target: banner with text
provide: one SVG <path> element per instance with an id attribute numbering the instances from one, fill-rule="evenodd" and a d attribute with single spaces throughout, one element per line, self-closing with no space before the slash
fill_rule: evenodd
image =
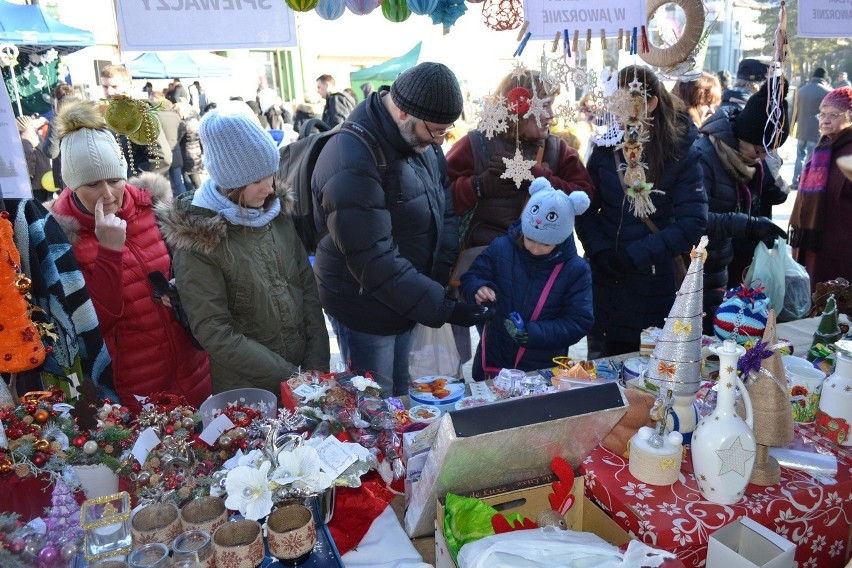
<path id="1" fill-rule="evenodd" d="M 800 0 L 798 7 L 798 37 L 817 38 L 829 38 L 852 37 L 852 0 Z"/>
<path id="2" fill-rule="evenodd" d="M 605 30 L 606 37 L 617 37 L 619 29 L 623 29 L 626 33 L 633 28 L 647 24 L 646 4 L 645 0 L 596 0 L 592 2 L 588 0 L 524 0 L 525 19 L 530 22 L 528 30 L 531 34 L 531 39 L 542 40 L 553 40 L 557 31 L 562 32 L 567 29 L 572 36 L 575 30 L 580 31 L 580 38 L 585 39 L 587 35 L 587 30 L 592 30 L 592 38 L 600 38 L 600 30 Z"/>
<path id="3" fill-rule="evenodd" d="M 297 47 L 294 13 L 282 0 L 115 0 L 120 48 L 128 51 L 213 50 Z"/>
<path id="4" fill-rule="evenodd" d="M 32 198 L 32 192 L 26 160 L 23 151 L 21 139 L 17 127 L 16 118 L 12 108 L 11 101 L 6 89 L 4 81 L 0 81 L 0 189 L 4 198 L 18 198 L 27 199 Z"/>

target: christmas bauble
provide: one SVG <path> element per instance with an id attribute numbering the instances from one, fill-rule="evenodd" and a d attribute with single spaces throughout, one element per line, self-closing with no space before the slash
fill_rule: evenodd
<path id="1" fill-rule="evenodd" d="M 110 129 L 120 134 L 129 135 L 135 132 L 139 129 L 143 122 L 144 112 L 140 106 L 141 102 L 136 101 L 130 97 L 122 95 L 118 95 L 111 99 L 106 109 L 104 117 Z"/>
<path id="2" fill-rule="evenodd" d="M 9 473 L 12 469 L 12 461 L 8 458 L 0 459 L 0 474 L 4 474 Z"/>
<path id="3" fill-rule="evenodd" d="M 48 567 L 52 566 L 60 557 L 60 552 L 55 545 L 47 545 L 40 551 L 38 557 L 41 565 Z"/>
<path id="4" fill-rule="evenodd" d="M 410 17 L 411 12 L 407 4 L 407 0 L 382 0 L 382 13 L 387 20 L 397 23 L 405 21 Z"/>
<path id="5" fill-rule="evenodd" d="M 194 420 L 190 417 L 186 417 L 181 420 L 181 424 L 183 428 L 189 430 L 193 429 L 195 425 Z"/>
<path id="6" fill-rule="evenodd" d="M 98 443 L 92 440 L 90 440 L 85 442 L 83 446 L 83 450 L 85 454 L 90 455 L 94 454 L 98 450 Z"/>
<path id="7" fill-rule="evenodd" d="M 72 444 L 76 447 L 83 447 L 87 440 L 86 436 L 80 435 L 79 436 L 75 436 L 72 441 Z"/>
<path id="8" fill-rule="evenodd" d="M 140 128 L 133 133 L 127 135 L 129 140 L 139 145 L 148 145 L 156 142 L 160 132 L 160 124 L 152 112 L 148 112 L 144 115 Z"/>
<path id="9" fill-rule="evenodd" d="M 37 452 L 32 456 L 31 460 L 34 465 L 38 467 L 41 467 L 45 465 L 49 459 L 47 455 L 42 452 Z"/>
<path id="10" fill-rule="evenodd" d="M 46 423 L 50 415 L 48 411 L 43 409 L 38 409 L 33 415 L 34 420 L 38 423 L 42 424 Z"/>
<path id="11" fill-rule="evenodd" d="M 43 452 L 48 450 L 50 446 L 50 441 L 43 439 L 38 439 L 33 443 L 34 448 L 38 451 Z"/>
<path id="12" fill-rule="evenodd" d="M 69 561 L 74 558 L 79 550 L 79 547 L 76 542 L 71 541 L 63 544 L 60 550 L 60 556 L 62 560 Z"/>

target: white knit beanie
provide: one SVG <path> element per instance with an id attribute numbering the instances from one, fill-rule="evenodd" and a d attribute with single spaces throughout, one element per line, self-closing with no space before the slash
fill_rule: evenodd
<path id="1" fill-rule="evenodd" d="M 81 101 L 63 107 L 58 116 L 58 129 L 60 133 L 61 171 L 64 183 L 73 190 L 86 184 L 109 179 L 127 179 L 127 164 L 113 133 L 108 130 L 95 104 L 89 101 Z"/>
<path id="2" fill-rule="evenodd" d="M 200 124 L 199 134 L 204 151 L 203 163 L 217 187 L 223 190 L 229 190 L 240 188 L 274 174 L 278 168 L 280 158 L 278 149 L 270 134 L 260 127 L 256 120 L 242 113 L 227 113 L 217 108 L 205 114 Z"/>

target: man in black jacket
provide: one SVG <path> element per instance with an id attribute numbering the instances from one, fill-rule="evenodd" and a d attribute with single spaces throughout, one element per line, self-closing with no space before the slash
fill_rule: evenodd
<path id="1" fill-rule="evenodd" d="M 417 323 L 436 328 L 448 322 L 466 327 L 488 320 L 494 311 L 448 298 L 444 292 L 457 254 L 458 234 L 446 164 L 440 145 L 462 112 L 463 99 L 456 77 L 449 68 L 437 63 L 425 62 L 401 74 L 390 88 L 383 87 L 368 96 L 348 117 L 365 139 L 372 139 L 387 165 L 381 173 L 367 144 L 345 131 L 328 139 L 316 163 L 312 179 L 316 219 L 322 224 L 316 252 L 315 270 L 321 303 L 332 321 L 343 359 L 354 371 L 369 371 L 383 389 L 383 396 L 406 394 L 409 380 L 408 365 L 412 327 Z"/>
<path id="2" fill-rule="evenodd" d="M 317 90 L 320 95 L 326 102 L 322 117 L 322 120 L 331 128 L 344 122 L 356 105 L 356 101 L 348 94 L 344 92 L 337 92 L 335 89 L 335 79 L 330 75 L 324 74 L 317 78 Z"/>

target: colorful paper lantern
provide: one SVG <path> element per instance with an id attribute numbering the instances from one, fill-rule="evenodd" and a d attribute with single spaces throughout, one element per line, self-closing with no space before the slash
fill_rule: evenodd
<path id="1" fill-rule="evenodd" d="M 396 23 L 402 22 L 408 19 L 411 15 L 411 11 L 408 7 L 407 0 L 382 0 L 382 12 L 385 18 L 390 21 Z"/>
<path id="2" fill-rule="evenodd" d="M 380 0 L 346 0 L 346 7 L 353 13 L 357 15 L 365 15 L 370 13 L 378 7 L 380 3 Z"/>
<path id="3" fill-rule="evenodd" d="M 329 21 L 338 19 L 342 16 L 346 8 L 345 0 L 318 0 L 315 10 L 318 15 L 322 18 Z"/>
<path id="4" fill-rule="evenodd" d="M 295 11 L 300 12 L 306 12 L 311 10 L 315 8 L 318 4 L 318 0 L 285 0 L 286 5 Z"/>
<path id="5" fill-rule="evenodd" d="M 433 11 L 434 11 L 438 4 L 438 0 L 407 0 L 408 7 L 414 14 L 423 15 L 429 15 Z"/>

